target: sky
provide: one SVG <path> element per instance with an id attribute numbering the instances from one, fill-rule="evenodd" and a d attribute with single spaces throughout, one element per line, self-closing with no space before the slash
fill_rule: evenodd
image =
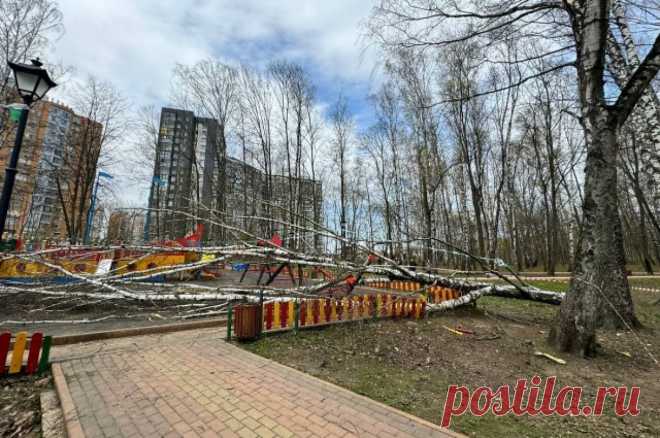
<path id="1" fill-rule="evenodd" d="M 163 106 L 169 103 L 171 73 L 176 63 L 190 64 L 208 57 L 214 57 L 230 64 L 244 63 L 256 67 L 263 67 L 273 60 L 284 59 L 302 64 L 314 79 L 320 106 L 330 106 L 341 92 L 345 96 L 355 117 L 358 129 L 371 122 L 367 99 L 377 63 L 377 54 L 365 46 L 362 24 L 367 18 L 374 3 L 368 0 L 232 0 L 59 0 L 66 32 L 53 46 L 48 62 L 59 62 L 74 69 L 53 97 L 66 103 L 71 81 L 81 80 L 90 74 L 112 83 L 130 101 L 133 108 L 148 105 Z M 125 191 L 128 204 L 146 204 L 144 187 Z M 113 169 L 117 174 L 126 169 Z"/>

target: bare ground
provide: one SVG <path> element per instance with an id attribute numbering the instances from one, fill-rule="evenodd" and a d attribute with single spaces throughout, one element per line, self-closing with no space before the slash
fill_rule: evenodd
<path id="1" fill-rule="evenodd" d="M 0 436 L 8 438 L 13 437 L 41 437 L 41 423 L 40 392 L 52 386 L 50 376 L 22 376 L 0 378 Z"/>

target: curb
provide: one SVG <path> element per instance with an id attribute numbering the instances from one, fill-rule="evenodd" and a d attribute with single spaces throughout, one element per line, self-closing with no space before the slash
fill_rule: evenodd
<path id="1" fill-rule="evenodd" d="M 67 345 L 93 341 L 113 339 L 136 336 L 168 333 L 180 331 L 226 326 L 227 318 L 213 319 L 185 323 L 167 324 L 134 328 L 113 330 L 87 333 L 72 335 L 57 336 L 53 337 L 52 346 L 58 346 Z"/>
<path id="2" fill-rule="evenodd" d="M 56 390 L 60 401 L 64 419 L 64 424 L 67 437 L 72 438 L 86 438 L 79 420 L 77 412 L 62 370 L 61 365 L 57 363 L 53 363 L 51 368 Z"/>

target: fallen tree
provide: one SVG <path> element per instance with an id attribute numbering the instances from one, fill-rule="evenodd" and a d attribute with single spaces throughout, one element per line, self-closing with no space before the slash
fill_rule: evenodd
<path id="1" fill-rule="evenodd" d="M 99 304 L 118 306 L 124 305 L 141 306 L 165 305 L 175 310 L 196 302 L 203 302 L 200 306 L 179 310 L 175 318 L 184 319 L 222 314 L 229 302 L 330 297 L 338 293 L 351 295 L 359 280 L 367 276 L 385 277 L 391 280 L 413 281 L 420 284 L 422 294 L 435 285 L 459 291 L 459 298 L 428 306 L 429 311 L 449 310 L 471 303 L 486 295 L 536 301 L 556 305 L 562 301 L 563 294 L 540 290 L 526 284 L 513 272 L 501 273 L 477 257 L 464 252 L 464 256 L 481 263 L 483 269 L 509 285 L 496 285 L 414 270 L 404 266 L 362 243 L 351 241 L 318 224 L 307 226 L 259 217 L 251 217 L 255 220 L 269 220 L 301 231 L 318 233 L 325 238 L 344 242 L 357 257 L 364 257 L 365 263 L 340 259 L 321 254 L 311 254 L 278 246 L 262 238 L 231 226 L 211 215 L 205 220 L 219 227 L 227 227 L 229 231 L 252 237 L 253 243 L 244 241 L 237 245 L 202 247 L 173 247 L 169 245 L 73 246 L 32 252 L 4 254 L 0 260 L 0 264 L 15 259 L 44 266 L 54 275 L 64 277 L 66 281 L 53 284 L 49 275 L 31 277 L 29 283 L 18 283 L 16 279 L 4 279 L 0 288 L 0 295 L 13 295 L 30 292 L 50 303 L 41 310 L 64 309 Z M 334 278 L 314 281 L 307 285 L 295 284 L 289 287 L 235 284 L 219 287 L 184 281 L 166 282 L 154 282 L 160 279 L 183 273 L 193 274 L 209 267 L 240 260 L 250 260 L 254 263 L 264 265 L 279 264 L 283 267 L 318 268 L 333 271 Z M 62 252 L 88 255 L 113 253 L 119 250 L 140 253 L 136 261 L 154 254 L 182 253 L 199 255 L 197 261 L 123 272 L 117 268 L 93 274 L 72 272 L 62 266 L 54 255 Z"/>

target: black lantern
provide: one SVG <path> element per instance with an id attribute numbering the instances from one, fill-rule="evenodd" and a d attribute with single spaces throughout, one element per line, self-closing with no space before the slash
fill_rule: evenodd
<path id="1" fill-rule="evenodd" d="M 25 104 L 29 105 L 43 98 L 48 91 L 57 85 L 49 76 L 46 70 L 42 68 L 42 64 L 38 58 L 31 61 L 31 64 L 8 63 L 14 73 L 17 88 Z"/>
<path id="2" fill-rule="evenodd" d="M 24 103 L 22 108 L 19 107 L 20 113 L 14 146 L 9 162 L 5 167 L 5 171 L 6 175 L 0 197 L 0 241 L 4 233 L 7 214 L 9 210 L 10 202 L 13 190 L 23 136 L 26 128 L 30 105 L 44 97 L 47 92 L 52 88 L 56 86 L 55 82 L 51 80 L 46 70 L 41 68 L 43 64 L 37 58 L 29 64 L 8 63 L 14 74 L 16 82 L 16 86 L 21 96 Z"/>

